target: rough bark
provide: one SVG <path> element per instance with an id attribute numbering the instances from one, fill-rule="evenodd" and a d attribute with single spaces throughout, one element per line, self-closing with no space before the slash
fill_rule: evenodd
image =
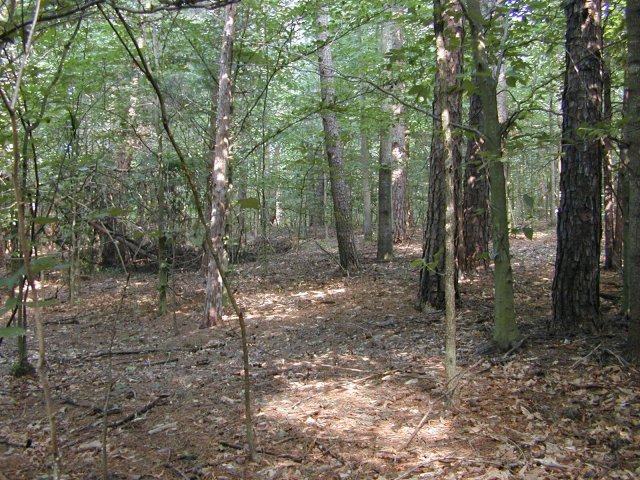
<path id="1" fill-rule="evenodd" d="M 391 124 L 389 128 L 389 137 L 390 145 L 389 152 L 391 156 L 390 162 L 392 166 L 391 181 L 392 186 L 391 191 L 393 242 L 400 243 L 406 240 L 409 234 L 409 199 L 407 169 L 408 153 L 406 140 L 407 136 L 407 130 L 404 121 L 404 106 L 398 103 L 388 105 L 391 115 Z M 383 53 L 387 54 L 392 50 L 400 50 L 404 44 L 401 24 L 390 20 L 383 28 Z M 402 83 L 396 83 L 393 88 L 399 91 L 403 90 Z M 394 5 L 393 10 L 394 14 L 399 13 L 400 9 Z"/>
<path id="2" fill-rule="evenodd" d="M 487 56 L 481 8 L 478 0 L 466 0 L 467 11 L 471 26 L 474 62 L 476 66 L 476 87 L 481 100 L 484 114 L 481 127 L 486 149 L 483 153 L 483 159 L 487 163 L 490 187 L 490 205 L 493 248 L 491 257 L 494 261 L 494 287 L 495 301 L 494 308 L 495 324 L 492 343 L 501 350 L 507 350 L 521 338 L 515 319 L 515 313 L 513 285 L 513 277 L 510 260 L 510 252 L 507 217 L 507 198 L 504 165 L 500 160 L 501 154 L 501 130 L 498 118 L 497 91 L 497 81 L 492 75 Z"/>
<path id="3" fill-rule="evenodd" d="M 328 17 L 325 6 L 321 6 L 317 22 L 318 26 L 319 56 L 319 72 L 321 88 L 321 97 L 323 105 L 322 118 L 325 140 L 325 147 L 329 165 L 329 170 L 338 245 L 340 266 L 346 271 L 360 269 L 360 262 L 353 232 L 351 205 L 351 192 L 346 177 L 343 161 L 343 155 L 338 122 L 333 109 L 336 103 L 335 82 L 332 56 L 328 33 Z"/>
<path id="4" fill-rule="evenodd" d="M 611 138 L 607 135 L 603 140 L 603 180 L 604 228 L 604 237 L 603 241 L 604 251 L 604 262 L 603 267 L 608 270 L 612 269 L 616 266 L 614 261 L 615 257 L 614 253 L 615 237 L 615 221 L 616 205 L 613 186 L 613 151 Z M 603 79 L 604 121 L 607 126 L 611 125 L 612 117 L 611 86 L 611 78 L 608 66 L 605 62 L 603 72 Z"/>
<path id="5" fill-rule="evenodd" d="M 365 241 L 371 241 L 373 236 L 372 221 L 371 196 L 371 171 L 370 162 L 369 143 L 367 133 L 361 126 L 360 135 L 360 156 L 362 172 L 363 206 L 363 233 Z"/>
<path id="6" fill-rule="evenodd" d="M 446 154 L 444 129 L 442 123 L 443 112 L 447 114 L 450 124 L 461 124 L 461 102 L 460 79 L 462 71 L 462 47 L 463 33 L 461 7 L 457 0 L 444 1 L 436 0 L 434 4 L 434 26 L 438 48 L 435 87 L 436 96 L 433 107 L 434 124 L 430 160 L 430 181 L 429 185 L 427 223 L 424 236 L 423 259 L 425 265 L 420 271 L 420 281 L 417 304 L 419 310 L 428 302 L 433 307 L 442 309 L 445 305 L 444 275 L 445 267 L 445 214 L 447 206 L 445 176 L 445 158 Z M 460 136 L 453 138 L 450 146 L 454 172 L 459 172 L 461 160 L 460 145 Z M 454 187 L 454 215 L 457 219 L 457 212 L 459 189 Z M 460 182 L 456 180 L 453 185 L 457 186 Z M 457 236 L 457 228 L 453 236 Z"/>
<path id="7" fill-rule="evenodd" d="M 629 175 L 631 184 L 629 200 L 629 264 L 624 266 L 630 270 L 629 277 L 630 285 L 639 286 L 640 278 L 640 3 L 636 1 L 627 2 L 627 8 L 628 70 L 626 84 L 627 94 L 626 127 L 625 138 L 628 148 Z M 630 321 L 629 350 L 634 361 L 640 362 L 640 295 L 630 295 L 628 316 Z"/>
<path id="8" fill-rule="evenodd" d="M 214 250 L 218 259 L 223 260 L 223 244 L 225 221 L 228 200 L 227 195 L 227 174 L 230 151 L 230 135 L 232 74 L 231 70 L 232 62 L 233 43 L 235 32 L 236 3 L 225 7 L 225 13 L 220 60 L 215 142 L 210 168 L 212 172 L 211 185 L 211 193 L 210 234 Z M 223 287 L 223 282 L 215 259 L 210 255 L 207 274 L 207 288 L 204 327 L 214 326 L 222 321 Z"/>
<path id="9" fill-rule="evenodd" d="M 566 67 L 563 97 L 563 125 L 560 185 L 561 198 L 558 215 L 557 236 L 557 252 L 552 295 L 553 307 L 553 329 L 559 332 L 570 332 L 582 328 L 590 330 L 600 328 L 601 322 L 599 296 L 599 268 L 601 225 L 602 141 L 586 129 L 597 129 L 602 119 L 602 79 L 601 56 L 602 37 L 600 17 L 601 13 L 600 0 L 570 0 L 565 3 L 565 13 L 567 22 L 566 41 Z"/>
<path id="10" fill-rule="evenodd" d="M 463 254 L 459 262 L 461 271 L 469 272 L 480 266 L 488 269 L 489 262 L 488 258 L 489 246 L 489 212 L 488 208 L 489 186 L 487 181 L 486 168 L 482 160 L 482 152 L 484 140 L 479 135 L 473 135 L 468 141 L 465 159 L 463 209 Z M 479 129 L 482 121 L 482 103 L 479 95 L 473 94 L 470 99 L 469 114 L 469 126 Z"/>

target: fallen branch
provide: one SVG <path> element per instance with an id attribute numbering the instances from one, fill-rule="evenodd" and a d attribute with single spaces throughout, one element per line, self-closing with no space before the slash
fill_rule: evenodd
<path id="1" fill-rule="evenodd" d="M 415 429 L 411 436 L 406 443 L 403 448 L 405 450 L 407 449 L 416 436 L 420 430 L 424 425 L 428 419 L 431 413 L 434 404 L 430 404 L 428 411 L 424 414 L 418 425 Z"/>
<path id="2" fill-rule="evenodd" d="M 147 412 L 159 404 L 166 398 L 170 396 L 167 394 L 162 394 L 150 402 L 140 409 L 109 425 L 110 428 L 116 428 L 121 426 L 132 421 L 139 416 L 140 416 Z"/>
<path id="3" fill-rule="evenodd" d="M 335 255 L 330 252 L 326 249 L 316 240 L 314 240 L 317 246 L 335 262 L 345 274 L 349 275 L 349 271 L 341 265 L 340 261 L 335 257 Z"/>
<path id="4" fill-rule="evenodd" d="M 294 461 L 298 463 L 302 463 L 304 459 L 301 457 L 299 457 L 285 453 L 281 453 L 272 451 L 271 450 L 261 449 L 260 452 L 267 455 L 288 459 Z M 226 447 L 242 451 L 246 448 L 237 444 L 233 444 L 225 441 L 220 441 L 219 444 Z"/>
<path id="5" fill-rule="evenodd" d="M 95 414 L 100 414 L 104 412 L 103 408 L 96 405 L 78 402 L 70 398 L 65 398 L 59 403 L 70 405 L 75 407 L 84 408 L 90 409 L 92 414 L 97 415 Z M 117 407 L 110 407 L 106 413 L 107 415 L 111 415 L 121 413 L 121 409 Z"/>

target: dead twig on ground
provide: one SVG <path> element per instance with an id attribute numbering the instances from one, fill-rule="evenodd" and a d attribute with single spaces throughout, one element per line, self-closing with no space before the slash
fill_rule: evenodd
<path id="1" fill-rule="evenodd" d="M 100 414 L 104 412 L 104 409 L 101 407 L 96 405 L 78 402 L 70 398 L 65 398 L 59 403 L 70 405 L 76 407 L 90 409 L 92 414 L 97 415 L 95 414 Z M 106 415 L 111 415 L 121 413 L 121 409 L 113 406 L 107 409 Z"/>
<path id="2" fill-rule="evenodd" d="M 166 394 L 161 394 L 153 400 L 140 409 L 109 425 L 110 428 L 116 428 L 124 425 L 132 421 L 139 416 L 142 415 L 161 403 L 161 402 L 170 395 Z"/>
<path id="3" fill-rule="evenodd" d="M 298 463 L 303 463 L 304 458 L 285 453 L 276 452 L 271 450 L 263 449 L 259 449 L 260 452 L 267 455 L 277 457 L 288 459 Z M 224 441 L 220 441 L 219 444 L 223 446 L 237 450 L 243 451 L 246 449 L 242 445 L 234 444 Z"/>

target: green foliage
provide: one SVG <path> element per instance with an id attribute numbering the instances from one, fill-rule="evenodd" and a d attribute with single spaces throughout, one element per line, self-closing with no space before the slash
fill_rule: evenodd
<path id="1" fill-rule="evenodd" d="M 17 337 L 26 335 L 26 331 L 24 328 L 20 327 L 0 327 L 0 337 L 10 338 L 11 337 Z"/>

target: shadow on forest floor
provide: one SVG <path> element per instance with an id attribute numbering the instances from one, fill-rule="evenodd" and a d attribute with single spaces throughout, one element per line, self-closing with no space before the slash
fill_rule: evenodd
<path id="1" fill-rule="evenodd" d="M 81 302 L 71 305 L 63 302 L 45 310 L 51 375 L 67 479 L 99 478 L 101 412 L 109 379 L 109 343 L 113 335 L 111 412 L 108 447 L 111 476 L 126 479 L 209 479 L 532 478 L 636 478 L 640 473 L 640 378 L 636 369 L 627 365 L 620 354 L 626 327 L 610 300 L 603 300 L 608 329 L 602 335 L 567 339 L 546 335 L 555 244 L 552 236 L 539 233 L 534 240 L 512 239 L 516 299 L 521 330 L 528 337 L 524 347 L 509 357 L 490 357 L 481 352 L 492 330 L 492 284 L 490 274 L 482 273 L 462 279 L 459 324 L 460 403 L 451 411 L 443 403 L 443 313 L 436 311 L 418 312 L 413 309 L 418 277 L 410 262 L 421 255 L 417 240 L 397 247 L 397 258 L 391 263 L 374 263 L 375 247 L 366 245 L 363 271 L 349 277 L 341 276 L 334 261 L 313 242 L 302 243 L 296 250 L 237 267 L 233 279 L 249 328 L 256 434 L 261 451 L 258 462 L 248 462 L 243 451 L 242 369 L 239 332 L 234 318 L 211 330 L 196 329 L 203 308 L 204 282 L 199 273 L 177 274 L 175 315 L 154 316 L 155 277 L 134 274 L 125 293 L 123 277 L 96 276 L 84 284 Z M 6 341 L 0 348 L 0 479 L 34 479 L 49 472 L 47 424 L 36 378 L 14 379 L 8 375 L 14 346 Z M 613 273 L 603 273 L 603 291 L 616 294 L 620 282 Z"/>

